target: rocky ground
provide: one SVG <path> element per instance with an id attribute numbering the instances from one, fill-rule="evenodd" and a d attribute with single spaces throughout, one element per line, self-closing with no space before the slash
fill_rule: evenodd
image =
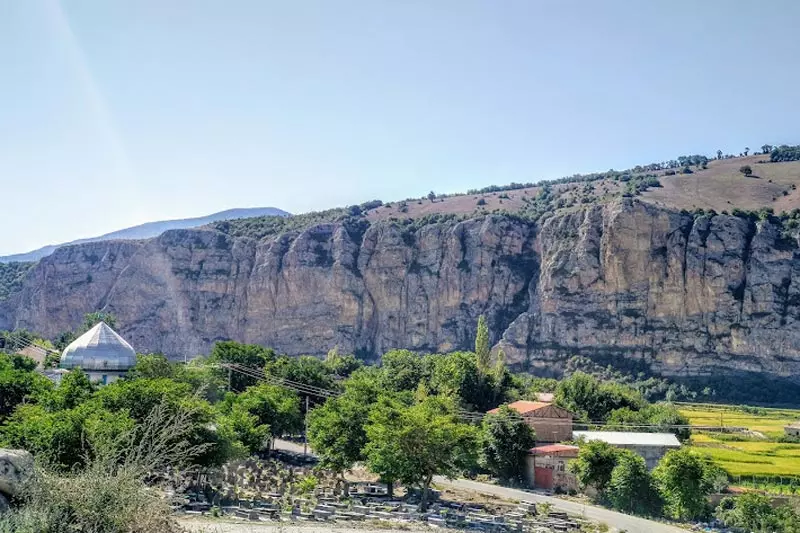
<path id="1" fill-rule="evenodd" d="M 279 523 L 275 524 L 254 524 L 220 519 L 206 518 L 185 518 L 180 520 L 181 525 L 193 533 L 327 533 L 332 532 L 355 531 L 363 533 L 385 533 L 430 530 L 427 526 L 411 524 L 396 524 L 388 525 L 383 523 L 371 524 L 333 524 L 304 523 L 287 525 Z"/>

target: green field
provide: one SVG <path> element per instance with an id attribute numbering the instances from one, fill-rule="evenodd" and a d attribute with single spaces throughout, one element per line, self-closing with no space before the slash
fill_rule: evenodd
<path id="1" fill-rule="evenodd" d="M 745 427 L 752 431 L 760 432 L 767 438 L 778 438 L 784 434 L 783 427 L 791 423 L 800 420 L 800 410 L 788 409 L 757 408 L 757 412 L 745 412 L 743 407 L 735 406 L 704 404 L 688 404 L 680 406 L 680 412 L 687 417 L 692 425 L 728 426 Z"/>
<path id="2" fill-rule="evenodd" d="M 782 409 L 753 409 L 734 406 L 694 404 L 681 406 L 680 410 L 690 421 L 691 425 L 745 427 L 753 433 L 747 434 L 729 434 L 694 432 L 690 444 L 691 448 L 712 460 L 730 474 L 734 482 L 739 479 L 767 478 L 788 483 L 795 478 L 800 485 L 800 443 L 781 443 L 776 440 L 784 434 L 783 427 L 800 419 L 800 410 Z M 774 487 L 772 491 L 783 492 L 780 487 Z"/>

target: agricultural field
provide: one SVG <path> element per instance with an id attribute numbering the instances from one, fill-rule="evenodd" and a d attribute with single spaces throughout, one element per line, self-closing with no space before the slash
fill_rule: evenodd
<path id="1" fill-rule="evenodd" d="M 724 425 L 748 428 L 749 434 L 694 432 L 689 445 L 698 452 L 712 460 L 727 472 L 735 484 L 747 485 L 754 483 L 761 488 L 776 493 L 793 493 L 800 490 L 800 443 L 782 443 L 777 441 L 784 433 L 783 426 L 800 419 L 800 410 L 695 404 L 682 406 L 680 410 L 690 421 L 691 425 L 714 426 Z"/>
<path id="2" fill-rule="evenodd" d="M 724 426 L 745 427 L 751 431 L 761 433 L 765 438 L 772 439 L 778 438 L 784 434 L 783 427 L 800 419 L 800 409 L 781 409 L 709 404 L 682 404 L 680 408 L 681 413 L 687 417 L 692 425 L 713 426 Z"/>

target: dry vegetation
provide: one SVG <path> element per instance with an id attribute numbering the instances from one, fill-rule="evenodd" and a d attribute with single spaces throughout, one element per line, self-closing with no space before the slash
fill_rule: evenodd
<path id="1" fill-rule="evenodd" d="M 707 169 L 692 168 L 693 174 L 682 174 L 679 168 L 672 176 L 662 171 L 656 172 L 662 187 L 653 187 L 640 194 L 640 198 L 656 205 L 677 210 L 712 209 L 720 213 L 738 208 L 745 210 L 757 210 L 764 207 L 772 207 L 776 213 L 800 208 L 800 190 L 796 189 L 800 181 L 800 161 L 771 163 L 768 155 L 759 154 L 751 156 L 709 161 Z M 527 203 L 536 198 L 543 187 L 536 186 L 507 191 L 471 194 L 460 194 L 439 197 L 432 201 L 426 198 L 391 202 L 368 211 L 367 218 L 371 221 L 391 219 L 418 218 L 433 214 L 478 215 L 498 210 L 516 212 L 523 210 Z M 556 212 L 562 212 L 578 208 L 583 205 L 611 200 L 625 193 L 625 182 L 609 179 L 552 185 Z M 745 165 L 750 165 L 754 173 L 748 178 L 738 170 Z"/>
<path id="2" fill-rule="evenodd" d="M 757 210 L 763 207 L 772 207 L 776 213 L 800 207 L 800 191 L 795 189 L 800 182 L 800 162 L 758 163 L 758 161 L 769 161 L 769 155 L 759 155 L 709 162 L 708 169 L 696 171 L 692 174 L 678 174 L 671 176 L 660 176 L 661 188 L 653 188 L 640 195 L 644 200 L 670 208 L 692 210 L 698 208 L 729 212 L 734 208 L 749 210 Z M 754 174 L 749 177 L 744 176 L 739 170 L 744 165 L 750 165 Z"/>

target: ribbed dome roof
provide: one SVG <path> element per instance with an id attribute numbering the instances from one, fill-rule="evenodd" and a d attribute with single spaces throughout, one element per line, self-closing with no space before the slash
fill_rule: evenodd
<path id="1" fill-rule="evenodd" d="M 61 368 L 69 369 L 79 367 L 84 370 L 90 371 L 125 371 L 133 367 L 136 363 L 136 354 L 134 349 L 120 336 L 104 322 L 100 322 L 66 347 L 62 354 L 60 362 Z"/>

